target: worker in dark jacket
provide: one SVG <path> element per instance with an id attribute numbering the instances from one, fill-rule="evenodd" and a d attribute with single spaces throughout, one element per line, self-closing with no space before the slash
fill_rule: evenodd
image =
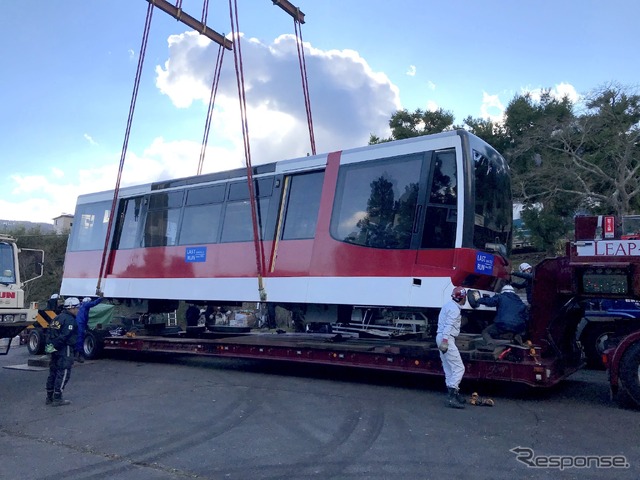
<path id="1" fill-rule="evenodd" d="M 198 326 L 199 319 L 200 315 L 200 310 L 195 304 L 191 304 L 186 310 L 185 315 L 186 323 L 187 327 L 194 327 Z"/>
<path id="2" fill-rule="evenodd" d="M 99 297 L 93 300 L 89 297 L 84 297 L 79 307 L 76 319 L 78 330 L 77 330 L 76 353 L 76 360 L 80 363 L 84 363 L 84 340 L 89 318 L 89 310 L 103 301 L 102 297 Z"/>
<path id="3" fill-rule="evenodd" d="M 512 282 L 511 285 L 516 288 L 525 288 L 526 290 L 527 303 L 530 305 L 532 304 L 532 287 L 533 279 L 532 266 L 526 262 L 519 265 L 519 272 L 512 272 L 511 276 L 512 275 L 522 279 L 522 281 L 518 282 Z"/>
<path id="4" fill-rule="evenodd" d="M 62 304 L 62 300 L 58 293 L 53 293 L 47 302 L 47 309 L 51 311 L 53 311 L 57 314 L 59 314 L 63 311 Z"/>
<path id="5" fill-rule="evenodd" d="M 506 285 L 501 289 L 501 293 L 491 297 L 481 298 L 477 299 L 476 303 L 490 307 L 496 307 L 496 315 L 493 323 L 483 330 L 482 335 L 488 345 L 494 344 L 493 339 L 506 336 L 511 336 L 517 343 L 522 343 L 522 337 L 526 335 L 528 319 L 528 308 L 516 293 L 511 285 Z"/>
<path id="6" fill-rule="evenodd" d="M 64 311 L 53 319 L 47 329 L 47 340 L 45 352 L 51 354 L 49 374 L 46 385 L 47 394 L 46 405 L 56 406 L 69 405 L 69 401 L 62 398 L 63 391 L 70 378 L 70 374 L 74 359 L 75 346 L 77 339 L 77 328 L 76 317 L 80 303 L 77 297 L 70 297 L 64 301 Z"/>

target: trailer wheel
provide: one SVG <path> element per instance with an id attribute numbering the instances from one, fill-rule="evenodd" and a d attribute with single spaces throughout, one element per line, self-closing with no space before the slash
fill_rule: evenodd
<path id="1" fill-rule="evenodd" d="M 87 331 L 85 335 L 83 346 L 83 353 L 85 358 L 90 360 L 98 357 L 101 352 L 103 348 L 103 340 L 101 336 L 92 331 Z"/>
<path id="2" fill-rule="evenodd" d="M 27 344 L 27 347 L 30 354 L 35 355 L 42 355 L 44 352 L 45 336 L 43 330 L 40 328 L 33 328 L 29 333 Z"/>
<path id="3" fill-rule="evenodd" d="M 599 324 L 595 323 L 588 326 L 583 333 L 580 340 L 583 346 L 588 367 L 601 369 L 605 367 L 602 361 L 602 355 L 606 349 L 608 341 L 613 337 L 615 332 L 614 325 L 609 323 Z"/>
<path id="4" fill-rule="evenodd" d="M 640 340 L 631 345 L 624 354 L 621 360 L 620 367 L 620 378 L 622 387 L 635 403 L 640 407 Z"/>

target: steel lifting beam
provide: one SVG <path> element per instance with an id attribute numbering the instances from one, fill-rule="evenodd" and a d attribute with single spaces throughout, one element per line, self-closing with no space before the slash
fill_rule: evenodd
<path id="1" fill-rule="evenodd" d="M 301 24 L 305 23 L 304 17 L 304 13 L 299 10 L 299 8 L 290 3 L 288 0 L 272 0 L 274 5 L 278 6 L 290 15 Z"/>
<path id="2" fill-rule="evenodd" d="M 233 42 L 217 32 L 210 28 L 205 24 L 199 21 L 187 14 L 183 11 L 165 0 L 147 0 L 147 1 L 173 17 L 177 20 L 185 24 L 201 34 L 227 49 L 232 51 Z"/>

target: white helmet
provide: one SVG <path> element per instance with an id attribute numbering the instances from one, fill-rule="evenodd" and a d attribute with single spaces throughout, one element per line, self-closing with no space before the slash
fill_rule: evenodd
<path id="1" fill-rule="evenodd" d="M 60 296 L 56 293 L 55 293 L 51 295 L 50 299 L 58 299 L 59 297 Z"/>
<path id="2" fill-rule="evenodd" d="M 527 270 L 533 269 L 531 268 L 533 267 L 529 264 L 525 262 L 526 263 L 521 263 L 519 267 L 520 272 L 524 272 Z"/>
<path id="3" fill-rule="evenodd" d="M 515 293 L 515 292 L 514 288 L 510 285 L 504 285 L 501 290 L 501 293 L 512 292 L 510 293 Z"/>
<path id="4" fill-rule="evenodd" d="M 85 297 L 82 299 L 82 303 L 86 303 L 91 301 L 92 300 L 91 297 Z"/>
<path id="5" fill-rule="evenodd" d="M 70 297 L 65 300 L 64 304 L 64 308 L 67 309 L 76 308 L 79 306 L 80 302 L 78 298 L 76 297 Z"/>

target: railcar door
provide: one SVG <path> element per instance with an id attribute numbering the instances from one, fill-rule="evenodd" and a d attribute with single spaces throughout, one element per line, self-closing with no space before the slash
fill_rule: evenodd
<path id="1" fill-rule="evenodd" d="M 324 176 L 324 170 L 285 175 L 282 179 L 281 201 L 276 223 L 275 239 L 268 264 L 269 276 L 277 278 L 290 278 L 290 281 L 280 281 L 272 282 L 273 286 L 279 285 L 288 292 L 281 292 L 290 301 L 303 301 L 306 294 L 306 287 L 312 255 Z M 271 296 L 282 288 L 272 288 Z"/>
<path id="2" fill-rule="evenodd" d="M 112 242 L 112 246 L 106 270 L 106 274 L 113 274 L 115 259 L 119 251 L 126 250 L 130 250 L 141 246 L 142 233 L 141 232 L 145 215 L 147 203 L 142 195 L 125 199 L 120 199 L 118 207 L 114 234 Z"/>
<path id="3" fill-rule="evenodd" d="M 425 170 L 423 194 L 420 199 L 414 224 L 412 246 L 416 251 L 410 302 L 412 306 L 423 307 L 436 307 L 441 306 L 444 291 L 449 284 L 455 257 L 455 250 L 458 214 L 457 210 L 458 196 L 458 183 L 455 148 L 432 151 Z"/>
<path id="4" fill-rule="evenodd" d="M 416 265 L 431 265 L 439 267 L 451 267 L 452 256 L 456 242 L 458 214 L 457 210 L 458 196 L 458 185 L 455 149 L 451 148 L 432 152 L 427 171 L 423 200 L 423 204 L 417 207 L 418 212 L 414 225 L 414 245 L 417 249 L 416 260 Z"/>

